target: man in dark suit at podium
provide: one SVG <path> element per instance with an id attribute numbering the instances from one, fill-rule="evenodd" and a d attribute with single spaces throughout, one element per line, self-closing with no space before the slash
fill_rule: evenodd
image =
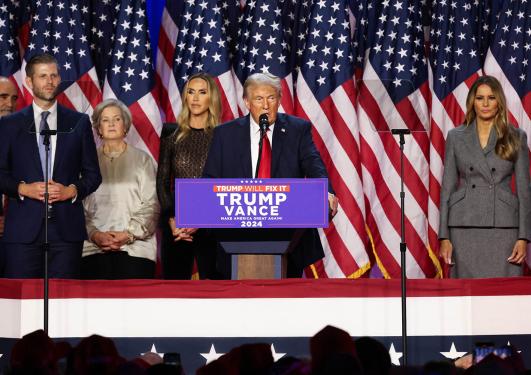
<path id="1" fill-rule="evenodd" d="M 11 278 L 43 278 L 44 215 L 45 170 L 50 177 L 49 188 L 49 223 L 48 227 L 49 253 L 49 276 L 56 278 L 78 278 L 83 241 L 87 239 L 82 200 L 100 185 L 101 177 L 89 116 L 68 109 L 58 104 L 56 100 L 60 79 L 57 62 L 53 56 L 44 54 L 33 57 L 26 66 L 26 82 L 33 92 L 33 104 L 0 120 L 0 191 L 9 197 L 9 206 L 6 217 L 4 235 L 5 263 L 5 276 Z M 56 130 L 56 135 L 50 135 L 50 160 L 46 166 L 42 130 Z"/>
<path id="2" fill-rule="evenodd" d="M 255 73 L 248 78 L 244 84 L 244 102 L 251 114 L 216 127 L 203 173 L 203 177 L 214 178 L 251 178 L 255 176 L 259 178 L 327 178 L 327 172 L 311 136 L 311 124 L 305 120 L 278 112 L 281 95 L 281 82 L 279 78 L 269 74 Z M 300 245 L 295 248 L 288 257 L 287 277 L 301 277 L 303 268 L 322 258 L 324 253 L 316 230 L 306 230 L 301 239 Z M 259 168 L 256 172 L 261 134 L 259 124 L 263 114 L 267 115 L 268 128 L 264 136 Z M 337 200 L 329 187 L 329 200 L 331 217 L 337 212 Z"/>

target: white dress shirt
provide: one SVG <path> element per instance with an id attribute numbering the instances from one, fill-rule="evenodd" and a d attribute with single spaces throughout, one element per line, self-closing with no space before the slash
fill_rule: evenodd
<path id="1" fill-rule="evenodd" d="M 260 135 L 260 128 L 258 124 L 254 120 L 250 115 L 250 134 L 251 148 L 252 170 L 252 177 L 256 176 L 256 170 L 258 158 L 259 147 Z M 267 133 L 267 135 L 272 149 L 273 143 L 272 144 L 273 138 L 274 123 L 269 126 L 269 130 Z"/>
<path id="2" fill-rule="evenodd" d="M 42 142 L 39 134 L 42 115 L 43 112 L 46 111 L 50 112 L 47 118 L 47 122 L 50 130 L 57 130 L 57 100 L 50 108 L 46 110 L 41 108 L 34 101 L 33 104 L 34 120 L 36 127 L 36 137 L 38 146 Z M 50 169 L 52 173 L 48 178 L 52 179 L 53 173 L 55 155 L 57 140 L 57 135 L 52 135 L 50 145 Z"/>

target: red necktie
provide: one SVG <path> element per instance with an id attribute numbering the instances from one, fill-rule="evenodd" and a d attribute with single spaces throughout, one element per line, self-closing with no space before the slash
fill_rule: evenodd
<path id="1" fill-rule="evenodd" d="M 261 156 L 259 168 L 257 178 L 271 178 L 271 145 L 267 133 L 271 130 L 267 129 L 263 136 Z"/>

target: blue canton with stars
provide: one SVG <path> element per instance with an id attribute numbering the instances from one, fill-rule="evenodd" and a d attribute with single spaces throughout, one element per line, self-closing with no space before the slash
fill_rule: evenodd
<path id="1" fill-rule="evenodd" d="M 282 78 L 286 77 L 292 70 L 291 57 L 290 59 L 296 8 L 293 1 L 287 0 L 268 1 L 264 0 L 253 0 L 247 2 L 243 13 L 240 17 L 239 29 L 238 33 L 239 41 L 234 69 L 240 81 L 244 82 L 249 75 L 256 72 L 270 73 Z"/>
<path id="2" fill-rule="evenodd" d="M 335 89 L 353 76 L 352 54 L 350 36 L 349 17 L 347 7 L 349 2 L 345 0 L 321 0 L 311 6 L 308 22 L 306 42 L 305 46 L 296 52 L 303 55 L 303 59 L 300 69 L 308 85 L 319 102 L 330 95 Z M 303 38 L 303 34 L 299 34 L 299 38 Z"/>
<path id="3" fill-rule="evenodd" d="M 480 53 L 480 39 L 477 32 L 482 28 L 479 22 L 481 10 L 480 6 L 469 1 L 440 0 L 433 3 L 433 19 L 430 34 L 430 47 L 431 51 L 430 58 L 434 77 L 433 88 L 438 98 L 443 99 L 455 90 L 457 86 L 467 79 L 481 68 Z"/>
<path id="4" fill-rule="evenodd" d="M 519 96 L 522 98 L 531 91 L 531 77 L 529 65 L 529 61 L 531 57 L 531 0 L 511 0 L 506 2 L 506 6 L 501 11 L 499 19 L 498 26 L 494 39 L 491 44 L 491 51 Z"/>
<path id="5" fill-rule="evenodd" d="M 0 55 L 0 74 L 3 76 L 9 76 L 15 73 L 20 67 L 20 61 L 18 44 L 16 38 L 18 21 L 20 18 L 20 12 L 21 6 L 20 1 L 12 1 L 10 2 L 4 2 L 0 7 L 0 51 L 3 51 Z"/>
<path id="6" fill-rule="evenodd" d="M 394 103 L 397 103 L 418 89 L 420 85 L 427 81 L 427 64 L 424 52 L 424 33 L 422 25 L 421 0 L 405 1 L 396 1 L 384 0 L 371 2 L 367 5 L 375 8 L 377 16 L 375 38 L 367 45 L 370 49 L 369 56 L 370 63 L 388 92 Z"/>
<path id="7" fill-rule="evenodd" d="M 33 5 L 33 16 L 29 43 L 25 55 L 26 62 L 38 54 L 47 53 L 52 55 L 57 59 L 62 81 L 60 89 L 64 90 L 93 67 L 86 29 L 86 20 L 89 13 L 89 8 L 86 1 L 74 1 L 54 0 L 44 1 L 38 0 Z"/>
<path id="8" fill-rule="evenodd" d="M 230 70 L 230 57 L 229 48 L 230 38 L 226 31 L 229 22 L 226 16 L 229 7 L 239 7 L 235 0 L 229 3 L 225 1 L 189 0 L 181 5 L 180 20 L 177 24 L 179 29 L 174 58 L 175 63 L 173 69 L 179 89 L 181 90 L 190 75 L 202 71 L 207 72 L 213 76 L 217 76 Z"/>
<path id="9" fill-rule="evenodd" d="M 100 82 L 103 82 L 110 64 L 114 42 L 114 33 L 117 22 L 117 18 L 120 7 L 120 0 L 102 0 L 93 2 L 91 12 L 91 23 L 90 46 L 95 63 L 97 74 Z"/>
<path id="10" fill-rule="evenodd" d="M 116 21 L 115 44 L 109 69 L 107 73 L 107 79 L 115 95 L 127 105 L 131 105 L 150 92 L 154 81 L 153 76 L 153 70 L 145 10 L 145 0 L 122 0 L 120 4 L 120 10 Z"/>

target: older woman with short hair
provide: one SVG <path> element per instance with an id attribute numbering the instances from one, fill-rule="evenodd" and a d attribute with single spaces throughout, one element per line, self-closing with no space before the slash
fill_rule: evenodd
<path id="1" fill-rule="evenodd" d="M 156 240 L 154 235 L 160 210 L 156 192 L 156 170 L 154 162 L 148 154 L 126 143 L 125 138 L 131 126 L 132 115 L 126 105 L 116 99 L 107 99 L 96 107 L 92 116 L 93 126 L 103 143 L 98 150 L 98 158 L 103 181 L 97 190 L 85 199 L 84 204 L 87 229 L 89 240 L 84 242 L 82 265 L 82 277 L 86 279 L 108 279 L 153 278 L 155 273 L 156 249 Z"/>

